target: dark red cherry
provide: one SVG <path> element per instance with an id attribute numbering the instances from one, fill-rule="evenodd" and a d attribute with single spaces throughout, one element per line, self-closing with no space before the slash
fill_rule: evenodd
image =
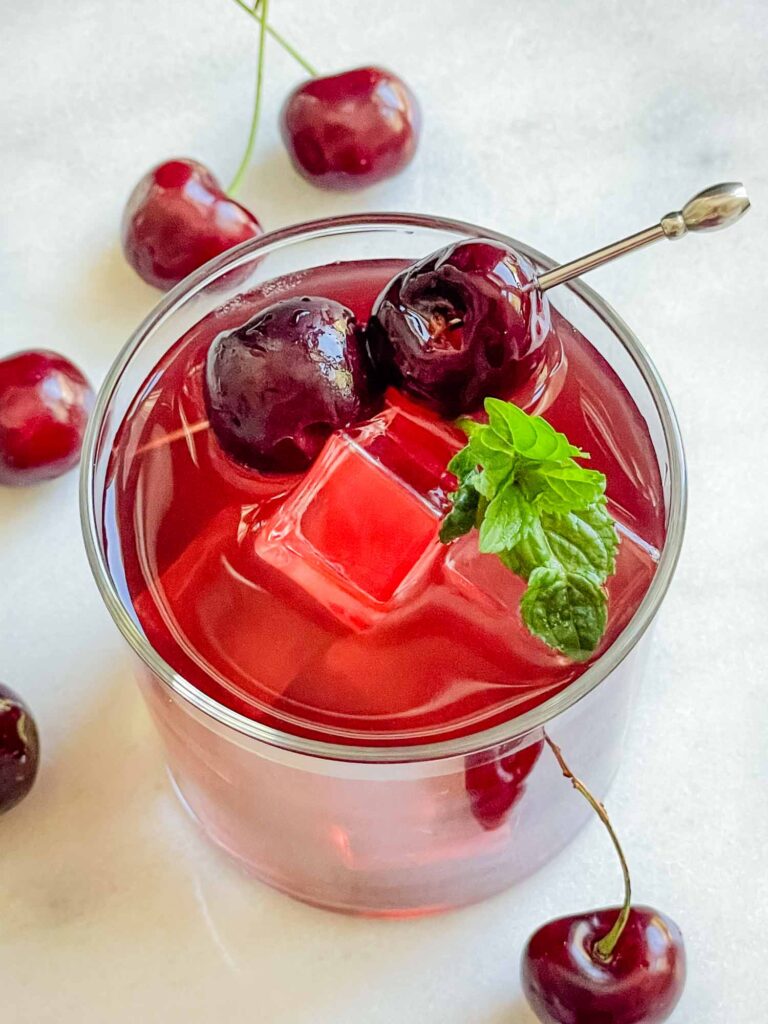
<path id="1" fill-rule="evenodd" d="M 283 107 L 280 118 L 282 138 L 296 170 L 311 183 L 327 189 L 348 190 L 362 188 L 398 173 L 412 160 L 417 146 L 420 130 L 420 116 L 417 101 L 407 85 L 396 75 L 379 67 L 362 67 L 330 76 L 313 78 L 301 85 L 290 94 Z"/>
<path id="2" fill-rule="evenodd" d="M 36 726 L 27 706 L 12 690 L 0 684 L 0 814 L 9 810 L 27 795 L 35 780 L 39 761 L 39 744 Z"/>
<path id="3" fill-rule="evenodd" d="M 219 182 L 205 166 L 190 159 L 174 159 L 159 165 L 145 175 L 135 187 L 125 207 L 121 229 L 123 249 L 126 259 L 144 281 L 166 291 L 203 264 L 240 243 L 263 233 L 258 220 L 243 206 L 227 196 Z"/>
<path id="4" fill-rule="evenodd" d="M 209 350 L 206 367 L 205 396 L 211 424 L 221 445 L 234 458 L 259 470 L 288 472 L 304 469 L 314 460 L 330 433 L 361 418 L 368 401 L 367 366 L 363 344 L 353 313 L 336 301 L 319 297 L 287 298 L 265 308 L 240 327 L 215 338 Z"/>
<path id="5" fill-rule="evenodd" d="M 541 752 L 544 742 L 540 740 L 525 747 L 515 744 L 504 744 L 499 749 L 496 756 L 488 760 L 488 753 L 471 755 L 466 759 L 465 776 L 465 785 L 473 815 L 481 826 L 487 830 L 496 829 L 505 821 L 510 810 L 523 794 L 525 782 Z"/>
<path id="6" fill-rule="evenodd" d="M 377 298 L 368 327 L 368 344 L 373 363 L 387 379 L 431 405 L 447 418 L 476 409 L 488 395 L 508 396 L 534 372 L 543 357 L 543 347 L 550 328 L 549 301 L 534 287 L 534 266 L 524 257 L 498 243 L 485 240 L 460 242 L 430 255 L 399 273 Z"/>
<path id="7" fill-rule="evenodd" d="M 30 350 L 14 354 L 0 361 L 0 485 L 24 485 L 59 476 L 77 464 L 89 414 L 93 404 L 93 391 L 88 381 L 76 366 L 63 356 L 47 350 Z"/>
<path id="8" fill-rule="evenodd" d="M 522 960 L 522 983 L 527 998 L 538 1019 L 545 1024 L 659 1024 L 668 1018 L 680 998 L 685 978 L 685 952 L 681 932 L 673 921 L 649 907 L 631 907 L 626 926 L 610 958 L 603 962 L 594 951 L 595 943 L 609 932 L 621 908 L 611 908 L 552 921 L 540 928 L 529 941 Z"/>

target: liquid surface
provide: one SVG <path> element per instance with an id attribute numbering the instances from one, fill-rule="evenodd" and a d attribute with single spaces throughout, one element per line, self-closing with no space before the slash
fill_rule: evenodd
<path id="1" fill-rule="evenodd" d="M 369 421 L 332 437 L 313 466 L 304 474 L 270 477 L 239 466 L 223 454 L 207 423 L 202 388 L 205 353 L 215 335 L 241 323 L 269 302 L 292 295 L 324 295 L 344 303 L 364 322 L 378 293 L 403 262 L 373 261 L 321 267 L 239 298 L 194 326 L 161 361 L 134 402 L 116 439 L 105 498 L 104 525 L 108 561 L 126 604 L 158 653 L 197 688 L 240 713 L 282 730 L 322 739 L 371 745 L 435 741 L 482 729 L 528 710 L 555 694 L 585 670 L 528 634 L 517 609 L 525 585 L 493 556 L 478 554 L 475 534 L 444 547 L 436 536 L 446 504 L 446 463 L 464 440 L 454 427 L 395 391 L 388 392 L 384 409 Z M 553 310 L 553 328 L 542 373 L 511 398 L 529 411 L 539 412 L 593 457 L 589 465 L 607 474 L 609 505 L 622 533 L 616 575 L 609 580 L 609 626 L 596 657 L 611 644 L 628 623 L 649 586 L 664 539 L 664 510 L 659 472 L 645 422 L 613 370 L 572 326 Z"/>

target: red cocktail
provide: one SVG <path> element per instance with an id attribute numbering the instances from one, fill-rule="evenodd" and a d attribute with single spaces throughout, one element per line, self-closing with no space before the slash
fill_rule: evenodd
<path id="1" fill-rule="evenodd" d="M 525 583 L 493 556 L 479 553 L 476 532 L 445 545 L 437 537 L 455 482 L 445 467 L 466 440 L 451 418 L 392 385 L 355 421 L 322 437 L 308 468 L 262 471 L 232 457 L 211 427 L 205 391 L 206 357 L 213 340 L 280 300 L 323 295 L 349 308 L 362 324 L 388 281 L 412 259 L 468 234 L 462 226 L 381 216 L 287 231 L 251 244 L 248 251 L 191 280 L 140 332 L 101 396 L 102 427 L 91 434 L 93 468 L 84 481 L 93 535 L 91 553 L 112 610 L 141 659 L 143 688 L 167 747 L 170 769 L 182 796 L 209 835 L 265 880 L 305 900 L 352 911 L 407 914 L 467 902 L 494 892 L 537 867 L 571 836 L 586 814 L 559 783 L 557 768 L 539 755 L 544 723 L 600 790 L 611 777 L 636 675 L 636 645 L 663 594 L 676 559 L 682 524 L 682 461 L 674 423 L 655 375 L 627 329 L 582 286 L 562 292 L 528 365 L 501 396 L 546 419 L 592 456 L 590 466 L 606 474 L 608 504 L 621 536 L 615 572 L 607 582 L 609 617 L 605 634 L 590 660 L 578 663 L 528 633 L 518 611 Z"/>

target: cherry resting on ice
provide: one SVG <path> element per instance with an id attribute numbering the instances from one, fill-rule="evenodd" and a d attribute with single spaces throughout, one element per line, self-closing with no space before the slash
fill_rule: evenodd
<path id="1" fill-rule="evenodd" d="M 27 350 L 0 360 L 0 485 L 26 485 L 59 476 L 77 464 L 89 414 L 93 404 L 93 392 L 88 381 L 76 366 L 63 356 L 47 350 Z"/>
<path id="2" fill-rule="evenodd" d="M 605 809 L 568 767 L 558 746 L 545 734 L 545 740 L 554 754 L 563 773 L 597 813 L 609 833 L 620 860 L 625 884 L 625 898 L 622 906 L 565 917 L 547 923 L 532 935 L 523 954 L 521 970 L 523 988 L 531 1007 L 542 1024 L 660 1024 L 668 1018 L 678 1002 L 684 985 L 686 961 L 682 933 L 671 919 L 649 907 L 631 905 L 631 884 L 626 860 Z"/>
<path id="3" fill-rule="evenodd" d="M 304 469 L 313 461 L 332 431 L 362 418 L 368 403 L 368 370 L 359 330 L 352 312 L 334 300 L 308 296 L 281 300 L 263 309 L 242 326 L 218 336 L 210 346 L 206 367 L 205 397 L 211 424 L 222 447 L 234 458 L 259 470 L 291 472 Z"/>
<path id="4" fill-rule="evenodd" d="M 393 73 L 377 67 L 362 67 L 333 75 L 313 78 L 303 83 L 289 95 L 282 109 L 280 120 L 282 138 L 295 168 L 305 179 L 320 187 L 339 190 L 360 189 L 396 174 L 408 164 L 414 156 L 420 131 L 420 115 L 416 99 L 404 82 Z"/>
<path id="5" fill-rule="evenodd" d="M 34 783 L 38 768 L 39 756 L 39 744 L 36 726 L 28 708 L 12 690 L 0 684 L 0 814 L 9 810 L 25 797 Z"/>
<path id="6" fill-rule="evenodd" d="M 144 281 L 166 291 L 209 260 L 238 244 L 263 233 L 258 220 L 244 207 L 229 197 L 211 172 L 203 165 L 191 159 L 175 159 L 164 162 L 147 173 L 135 187 L 126 205 L 122 222 L 122 245 L 126 259 Z"/>
<path id="7" fill-rule="evenodd" d="M 473 240 L 453 244 L 407 267 L 388 284 L 375 303 L 366 336 L 373 364 L 390 381 L 429 404 L 448 419 L 478 408 L 486 396 L 506 394 L 529 377 L 539 363 L 550 325 L 549 303 L 534 286 L 534 266 L 524 257 L 497 242 Z"/>

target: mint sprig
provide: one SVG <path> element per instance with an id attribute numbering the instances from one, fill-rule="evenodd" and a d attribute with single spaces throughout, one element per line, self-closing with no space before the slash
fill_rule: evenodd
<path id="1" fill-rule="evenodd" d="M 590 458 L 541 417 L 529 415 L 511 403 L 488 397 L 485 402 L 488 424 L 465 419 L 458 422 L 469 442 L 450 462 L 447 469 L 458 478 L 458 489 L 451 495 L 452 507 L 441 525 L 440 540 L 447 544 L 475 528 L 479 531 L 478 546 L 481 553 L 497 555 L 504 564 L 528 583 L 520 605 L 523 621 L 531 633 L 574 660 L 585 660 L 595 651 L 605 630 L 607 619 L 606 579 L 615 572 L 618 535 L 605 498 L 606 476 L 575 461 Z"/>

